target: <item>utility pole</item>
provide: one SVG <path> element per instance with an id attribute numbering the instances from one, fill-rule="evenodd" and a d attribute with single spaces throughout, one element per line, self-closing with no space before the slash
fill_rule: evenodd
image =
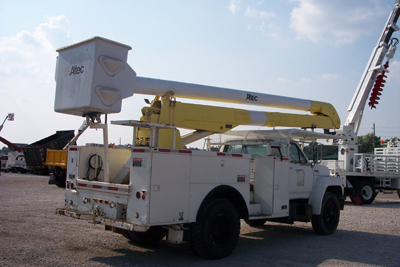
<path id="1" fill-rule="evenodd" d="M 373 151 L 375 151 L 375 123 L 373 123 L 373 128 L 372 126 L 373 132 Z"/>

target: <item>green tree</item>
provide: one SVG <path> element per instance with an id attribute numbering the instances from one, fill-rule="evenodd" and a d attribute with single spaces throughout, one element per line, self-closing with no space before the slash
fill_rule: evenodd
<path id="1" fill-rule="evenodd" d="M 375 147 L 380 147 L 380 143 L 381 137 L 376 136 L 375 137 L 373 133 L 369 133 L 367 134 L 362 136 L 358 136 L 358 143 L 357 141 L 358 147 L 358 152 L 361 153 L 369 153 L 374 152 L 374 144 L 375 142 Z"/>

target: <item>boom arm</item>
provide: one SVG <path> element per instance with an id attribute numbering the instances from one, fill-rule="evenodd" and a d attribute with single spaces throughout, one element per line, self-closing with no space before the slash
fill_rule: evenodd
<path id="1" fill-rule="evenodd" d="M 153 123 L 170 124 L 183 128 L 196 130 L 196 132 L 183 137 L 182 144 L 187 144 L 214 133 L 224 133 L 240 125 L 266 126 L 271 127 L 280 126 L 310 128 L 335 128 L 330 117 L 318 114 L 313 116 L 309 115 L 290 114 L 273 112 L 269 112 L 251 111 L 239 109 L 220 107 L 202 105 L 190 104 L 178 102 L 169 93 L 162 100 L 159 96 L 151 103 L 150 107 L 143 107 L 141 121 L 149 122 Z M 166 147 L 171 146 L 170 141 L 160 141 L 160 145 Z M 138 133 L 138 136 L 146 137 L 145 133 Z"/>
<path id="2" fill-rule="evenodd" d="M 360 126 L 364 109 L 369 95 L 374 85 L 377 75 L 384 71 L 388 72 L 384 66 L 382 66 L 385 56 L 389 59 L 393 58 L 396 48 L 395 43 L 391 42 L 392 33 L 399 30 L 399 28 L 396 24 L 400 14 L 400 1 L 397 0 L 394 8 L 391 12 L 376 46 L 373 51 L 354 95 L 348 109 L 349 113 L 344 125 L 344 131 L 348 136 L 352 136 L 355 141 Z"/>
<path id="3" fill-rule="evenodd" d="M 11 150 L 20 152 L 22 151 L 22 147 L 16 145 L 11 142 L 10 142 L 4 138 L 0 136 L 0 141 L 7 145 Z"/>
<path id="4" fill-rule="evenodd" d="M 324 124 L 317 120 L 295 125 L 303 127 L 316 127 L 332 129 L 339 128 L 340 124 L 339 116 L 333 106 L 327 103 L 295 98 L 208 86 L 138 77 L 131 67 L 126 63 L 128 51 L 131 47 L 100 37 L 95 37 L 76 44 L 58 49 L 59 55 L 57 60 L 56 81 L 56 92 L 55 111 L 80 116 L 97 116 L 101 114 L 115 113 L 120 111 L 122 99 L 130 96 L 135 93 L 163 96 L 170 92 L 169 97 L 177 97 L 254 105 L 308 111 L 315 117 L 323 118 Z M 289 121 L 287 115 L 253 113 L 254 115 L 248 117 L 247 124 L 257 121 L 257 126 L 264 119 L 263 125 L 278 126 L 284 121 L 284 126 L 292 126 L 290 121 L 297 121 L 299 115 L 293 115 Z M 275 116 L 275 121 L 270 120 Z M 175 116 L 179 113 L 175 111 Z M 269 119 L 264 118 L 268 115 Z"/>
<path id="5" fill-rule="evenodd" d="M 140 94 L 159 95 L 161 96 L 171 92 L 174 97 L 211 101 L 239 104 L 243 104 L 278 108 L 305 111 L 307 111 L 316 116 L 325 116 L 329 118 L 330 123 L 324 125 L 316 124 L 318 128 L 332 129 L 339 128 L 340 124 L 340 119 L 335 109 L 331 104 L 327 103 L 303 99 L 253 92 L 230 89 L 218 87 L 171 81 L 156 79 L 137 77 L 135 81 L 135 92 Z M 304 123 L 304 125 L 280 125 L 276 124 L 275 126 L 287 126 L 298 127 L 313 128 L 313 125 L 309 123 Z M 261 126 L 273 126 L 273 121 L 270 119 L 270 124 Z M 290 124 L 290 122 L 285 123 Z"/>

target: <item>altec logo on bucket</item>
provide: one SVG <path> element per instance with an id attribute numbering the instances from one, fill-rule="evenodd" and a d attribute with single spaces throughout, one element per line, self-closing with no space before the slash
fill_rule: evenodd
<path id="1" fill-rule="evenodd" d="M 70 67 L 66 67 L 65 70 L 65 76 L 77 75 L 83 73 L 84 71 L 84 66 L 81 66 L 79 67 L 75 65 L 75 66 Z"/>

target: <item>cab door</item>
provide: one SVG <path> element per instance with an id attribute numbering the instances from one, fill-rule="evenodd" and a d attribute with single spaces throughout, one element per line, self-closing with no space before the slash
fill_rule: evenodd
<path id="1" fill-rule="evenodd" d="M 290 161 L 289 180 L 289 195 L 290 199 L 308 199 L 312 190 L 313 184 L 313 171 L 310 163 L 303 152 L 297 144 L 292 141 L 289 146 L 289 157 Z"/>

